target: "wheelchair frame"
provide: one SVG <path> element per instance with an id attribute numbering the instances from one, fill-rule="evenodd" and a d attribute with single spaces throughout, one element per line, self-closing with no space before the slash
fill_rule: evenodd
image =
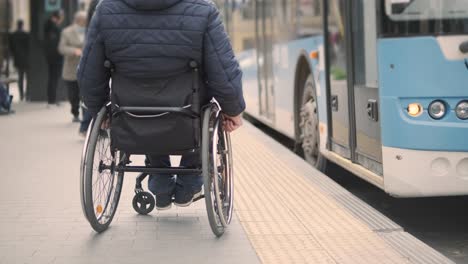
<path id="1" fill-rule="evenodd" d="M 233 185 L 232 152 L 229 134 L 222 129 L 223 118 L 216 102 L 212 102 L 201 110 L 201 140 L 200 148 L 201 168 L 191 168 L 175 167 L 165 168 L 146 166 L 128 166 L 131 162 L 129 155 L 112 147 L 109 128 L 102 128 L 111 111 L 110 104 L 102 108 L 98 115 L 90 124 L 83 149 L 81 167 L 81 202 L 84 215 L 92 227 L 97 232 L 102 232 L 106 230 L 112 221 L 118 206 L 125 171 L 142 173 L 137 177 L 135 188 L 135 196 L 132 202 L 135 210 L 140 214 L 148 214 L 154 209 L 155 201 L 153 195 L 145 191 L 142 187 L 142 182 L 148 174 L 159 173 L 184 175 L 191 174 L 203 175 L 204 195 L 195 200 L 205 198 L 207 213 L 211 229 L 216 236 L 220 237 L 231 222 L 233 210 Z M 158 107 L 121 107 L 118 111 L 126 111 L 134 113 L 151 115 L 165 113 L 177 113 L 189 115 L 195 114 L 186 108 Z M 101 141 L 108 141 L 108 145 L 103 149 L 107 153 L 106 157 L 99 157 L 99 163 L 96 167 L 96 155 L 102 155 L 96 145 Z M 95 185 L 110 187 L 105 193 L 94 190 Z M 103 175 L 108 177 L 110 182 L 104 183 L 99 182 Z M 96 201 L 96 195 L 105 201 Z"/>

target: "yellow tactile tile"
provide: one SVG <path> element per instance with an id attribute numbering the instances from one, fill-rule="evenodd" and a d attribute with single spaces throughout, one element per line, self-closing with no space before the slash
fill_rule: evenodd
<path id="1" fill-rule="evenodd" d="M 407 263 L 408 261 L 389 246 L 365 224 L 351 214 L 326 193 L 314 185 L 296 170 L 277 157 L 271 148 L 256 140 L 255 136 L 249 135 L 249 127 L 233 134 L 233 150 L 234 148 L 236 211 L 238 217 L 261 261 L 265 263 Z"/>

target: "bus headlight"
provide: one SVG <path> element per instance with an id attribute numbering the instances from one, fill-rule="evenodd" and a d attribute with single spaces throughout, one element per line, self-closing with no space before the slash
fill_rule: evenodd
<path id="1" fill-rule="evenodd" d="M 411 103 L 410 105 L 409 103 L 407 110 L 409 115 L 414 117 L 418 116 L 422 113 L 423 107 L 418 103 Z"/>
<path id="2" fill-rule="evenodd" d="M 456 107 L 456 113 L 457 117 L 464 120 L 468 119 L 468 101 L 461 101 Z"/>
<path id="3" fill-rule="evenodd" d="M 434 119 L 440 119 L 445 116 L 446 112 L 446 106 L 444 102 L 437 100 L 435 101 L 433 101 L 429 106 L 429 107 L 428 111 L 430 116 Z"/>

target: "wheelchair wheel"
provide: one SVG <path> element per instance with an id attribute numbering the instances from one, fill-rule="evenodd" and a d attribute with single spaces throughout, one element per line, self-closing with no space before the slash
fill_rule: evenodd
<path id="1" fill-rule="evenodd" d="M 114 169 L 120 159 L 120 153 L 112 150 L 110 142 L 110 129 L 102 129 L 102 125 L 106 119 L 108 110 L 104 107 L 90 125 L 84 147 L 83 151 L 81 169 L 81 198 L 83 211 L 85 216 L 93 228 L 96 232 L 102 232 L 106 230 L 110 224 L 115 214 L 120 197 L 121 190 L 123 182 L 123 173 L 116 173 Z"/>
<path id="2" fill-rule="evenodd" d="M 208 217 L 211 229 L 216 236 L 220 237 L 231 222 L 233 210 L 233 182 L 232 159 L 232 152 L 229 134 L 222 129 L 222 117 L 216 108 L 205 110 L 203 118 L 202 153 L 203 170 L 205 199 Z"/>
<path id="3" fill-rule="evenodd" d="M 132 202 L 133 209 L 139 214 L 142 215 L 146 215 L 152 212 L 155 207 L 155 200 L 152 194 L 151 193 L 142 191 L 142 192 L 137 192 L 133 199 Z"/>

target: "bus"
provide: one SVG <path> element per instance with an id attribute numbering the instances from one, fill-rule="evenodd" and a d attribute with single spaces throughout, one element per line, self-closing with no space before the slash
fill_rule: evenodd
<path id="1" fill-rule="evenodd" d="M 248 114 L 275 130 L 294 140 L 298 150 L 311 165 L 324 172 L 331 161 L 396 197 L 414 197 L 468 195 L 468 0 L 215 0 L 224 21 L 244 74 L 243 84 Z"/>

